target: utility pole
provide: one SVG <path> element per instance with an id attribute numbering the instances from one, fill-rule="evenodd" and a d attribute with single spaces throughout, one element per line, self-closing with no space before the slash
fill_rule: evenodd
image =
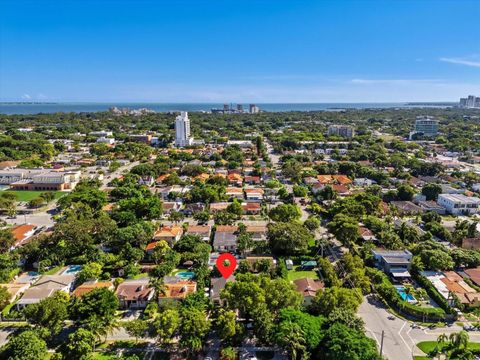
<path id="1" fill-rule="evenodd" d="M 380 358 L 382 358 L 383 349 L 384 337 L 384 330 L 382 330 L 381 342 L 380 349 Z"/>

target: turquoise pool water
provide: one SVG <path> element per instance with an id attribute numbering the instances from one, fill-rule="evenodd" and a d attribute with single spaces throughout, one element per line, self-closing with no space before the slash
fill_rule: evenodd
<path id="1" fill-rule="evenodd" d="M 195 274 L 194 272 L 190 272 L 184 271 L 185 272 L 180 272 L 176 273 L 176 276 L 178 276 L 184 279 L 190 279 L 194 278 Z"/>
<path id="2" fill-rule="evenodd" d="M 74 274 L 79 272 L 80 271 L 81 271 L 82 266 L 80 265 L 69 265 L 65 271 L 64 270 L 63 274 Z"/>
<path id="3" fill-rule="evenodd" d="M 401 286 L 396 287 L 396 289 L 403 300 L 408 301 L 416 301 L 416 300 L 411 294 L 407 294 L 405 291 L 405 287 Z"/>

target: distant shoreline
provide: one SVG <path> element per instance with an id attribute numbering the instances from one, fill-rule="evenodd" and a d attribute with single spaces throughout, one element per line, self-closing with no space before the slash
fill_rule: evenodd
<path id="1" fill-rule="evenodd" d="M 0 102 L 0 114 L 7 115 L 30 115 L 43 113 L 47 114 L 60 112 L 67 113 L 102 112 L 108 111 L 110 107 L 128 108 L 132 109 L 147 108 L 159 113 L 185 111 L 194 112 L 208 112 L 214 108 L 223 108 L 224 103 L 177 103 L 117 102 L 42 102 L 24 101 L 14 102 Z M 397 103 L 255 103 L 263 111 L 270 112 L 321 111 L 339 111 L 351 109 L 379 109 L 398 108 L 421 107 L 449 107 L 457 105 L 453 102 L 399 102 Z M 242 105 L 246 112 L 248 110 L 249 103 L 237 103 Z M 232 104 L 236 106 L 237 102 Z"/>

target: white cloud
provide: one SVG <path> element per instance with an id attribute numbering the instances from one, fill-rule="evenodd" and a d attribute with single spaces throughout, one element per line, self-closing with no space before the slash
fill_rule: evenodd
<path id="1" fill-rule="evenodd" d="M 480 61 L 476 61 L 463 58 L 447 58 L 443 57 L 439 59 L 440 61 L 450 63 L 459 65 L 463 65 L 473 67 L 480 67 Z"/>
<path id="2" fill-rule="evenodd" d="M 30 95 L 25 93 L 26 94 L 24 94 L 21 96 L 22 100 L 31 100 L 31 96 Z"/>

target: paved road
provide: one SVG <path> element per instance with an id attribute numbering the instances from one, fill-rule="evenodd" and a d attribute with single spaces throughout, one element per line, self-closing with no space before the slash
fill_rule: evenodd
<path id="1" fill-rule="evenodd" d="M 132 168 L 140 163 L 139 161 L 135 161 L 119 168 L 115 171 L 106 175 L 102 181 L 101 189 L 105 189 L 112 180 L 130 171 Z"/>
<path id="2" fill-rule="evenodd" d="M 388 319 L 391 315 L 384 306 L 380 302 L 376 302 L 372 297 L 366 297 L 360 307 L 359 311 L 359 315 L 364 321 L 367 335 L 372 338 L 378 343 L 379 347 L 381 342 L 382 330 L 385 331 L 384 340 L 383 355 L 390 360 L 406 360 L 412 358 L 412 354 L 413 344 L 406 339 L 401 334 L 406 326 L 407 322 L 403 320 L 396 318 L 393 320 Z"/>
<path id="3" fill-rule="evenodd" d="M 463 329 L 457 325 L 441 328 L 430 329 L 422 327 L 412 327 L 413 323 L 393 316 L 381 302 L 375 300 L 370 296 L 366 296 L 359 310 L 359 316 L 364 320 L 366 329 L 367 335 L 377 341 L 380 348 L 382 330 L 385 331 L 384 339 L 383 354 L 388 360 L 401 360 L 412 359 L 412 355 L 424 355 L 416 346 L 417 343 L 423 341 L 436 341 L 439 335 L 446 334 L 457 333 Z M 480 332 L 469 332 L 470 341 L 480 342 Z M 389 319 L 390 316 L 393 320 Z"/>

